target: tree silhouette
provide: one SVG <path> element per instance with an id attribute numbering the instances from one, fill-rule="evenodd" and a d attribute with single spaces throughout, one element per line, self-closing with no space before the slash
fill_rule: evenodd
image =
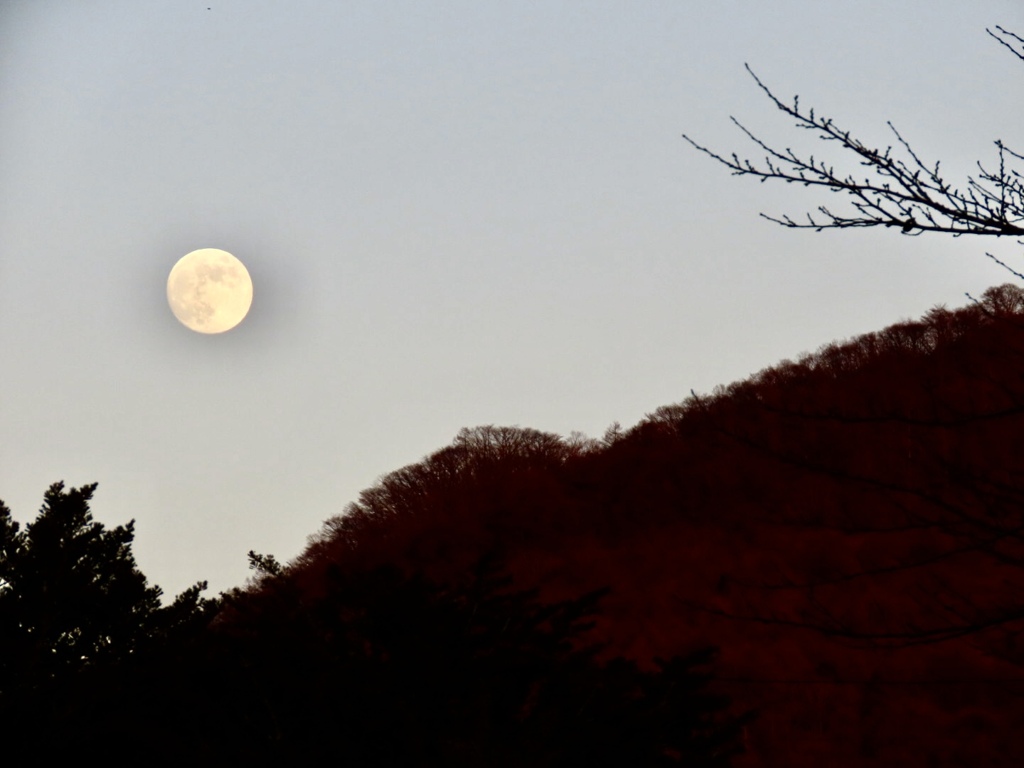
<path id="1" fill-rule="evenodd" d="M 282 564 L 272 555 L 257 554 L 254 550 L 250 550 L 247 554 L 250 570 L 254 570 L 258 577 L 270 577 L 280 575 L 283 570 Z"/>
<path id="2" fill-rule="evenodd" d="M 761 213 L 764 218 L 787 227 L 819 230 L 835 228 L 895 227 L 904 234 L 915 235 L 927 232 L 1001 237 L 1024 235 L 1024 177 L 1014 163 L 1024 161 L 1024 157 L 996 139 L 996 165 L 987 167 L 978 162 L 979 174 L 968 178 L 965 185 L 957 187 L 942 175 L 939 162 L 926 163 L 911 147 L 908 141 L 889 123 L 897 144 L 882 149 L 866 145 L 826 117 L 801 107 L 797 96 L 790 104 L 780 99 L 746 66 L 757 85 L 780 111 L 795 121 L 797 127 L 815 134 L 819 139 L 839 147 L 867 171 L 862 175 L 837 171 L 831 161 L 772 147 L 734 118 L 733 123 L 765 154 L 761 163 L 732 154 L 727 156 L 714 152 L 686 135 L 682 136 L 693 147 L 727 167 L 733 174 L 820 188 L 847 198 L 853 211 L 837 212 L 824 204 L 802 222 L 787 215 L 779 217 Z M 1024 38 L 997 26 L 987 33 L 1017 57 L 1024 61 Z"/>
<path id="3" fill-rule="evenodd" d="M 22 531 L 7 507 L 0 502 L 0 718 L 27 742 L 32 734 L 47 726 L 65 694 L 83 672 L 108 669 L 125 662 L 146 649 L 172 639 L 210 614 L 215 603 L 199 598 L 206 582 L 200 582 L 178 596 L 169 606 L 160 606 L 160 587 L 150 586 L 136 565 L 131 549 L 135 521 L 109 530 L 93 519 L 89 506 L 96 484 L 65 490 L 63 483 L 55 483 L 47 490 L 38 517 Z"/>

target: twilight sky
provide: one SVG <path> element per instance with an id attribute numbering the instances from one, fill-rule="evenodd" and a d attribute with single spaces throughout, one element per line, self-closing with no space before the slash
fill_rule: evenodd
<path id="1" fill-rule="evenodd" d="M 958 179 L 994 158 L 993 139 L 1024 150 L 1024 66 L 984 33 L 993 24 L 1024 31 L 1020 0 L 613 2 L 365 2 L 225 0 L 89 2 L 4 0 L 0 19 L 0 496 L 22 522 L 33 519 L 48 484 L 99 482 L 93 513 L 108 526 L 136 518 L 136 555 L 143 572 L 170 595 L 203 578 L 215 593 L 244 582 L 249 548 L 290 560 L 314 531 L 379 477 L 448 444 L 461 427 L 492 423 L 598 436 L 615 420 L 627 428 L 655 409 L 828 343 L 921 314 L 937 304 L 956 306 L 1011 277 L 983 256 L 988 249 L 1021 270 L 1023 249 L 1015 243 L 872 231 L 812 232 L 783 229 L 757 217 L 760 211 L 795 214 L 838 199 L 734 177 L 683 142 L 682 132 L 718 150 L 756 156 L 728 119 L 732 114 L 773 143 L 829 153 L 777 113 L 743 69 L 744 61 L 784 100 L 795 94 L 870 144 L 891 144 L 890 119 L 920 154 Z M 237 329 L 216 337 L 192 333 L 175 320 L 164 297 L 166 276 L 181 255 L 204 246 L 229 250 L 245 263 L 255 284 L 252 313 Z"/>

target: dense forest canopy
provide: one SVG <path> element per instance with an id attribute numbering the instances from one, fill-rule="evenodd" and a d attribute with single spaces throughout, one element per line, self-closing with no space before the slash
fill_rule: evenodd
<path id="1" fill-rule="evenodd" d="M 659 409 L 631 430 L 609 431 L 604 440 L 565 440 L 532 430 L 490 427 L 464 430 L 452 445 L 384 478 L 320 531 L 287 572 L 297 588 L 315 593 L 329 569 L 357 572 L 387 563 L 456 580 L 479 551 L 501 551 L 518 583 L 554 599 L 599 586 L 612 586 L 597 624 L 611 654 L 625 654 L 642 664 L 710 642 L 721 646 L 722 687 L 744 707 L 783 701 L 750 728 L 764 764 L 796 765 L 786 732 L 812 736 L 825 752 L 917 761 L 923 748 L 936 757 L 962 753 L 984 732 L 993 734 L 989 749 L 1024 750 L 1011 734 L 1021 725 L 1008 702 L 1022 689 L 1024 659 L 1018 649 L 1024 576 L 1020 531 L 1024 482 L 1010 447 L 1024 424 L 1024 291 L 1004 284 L 959 310 L 936 307 L 919 321 L 907 321 L 782 362 L 737 383 Z M 924 741 L 940 724 L 949 736 Z M 954 701 L 989 702 L 958 708 Z"/>

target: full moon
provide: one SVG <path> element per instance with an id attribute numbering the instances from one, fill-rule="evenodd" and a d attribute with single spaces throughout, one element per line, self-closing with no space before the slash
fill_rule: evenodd
<path id="1" fill-rule="evenodd" d="M 204 248 L 187 253 L 171 269 L 167 282 L 167 297 L 172 312 L 181 323 L 193 331 L 206 334 L 218 334 L 232 329 L 244 319 L 250 308 L 253 295 L 253 286 L 248 272 L 240 260 L 226 251 L 213 248 Z"/>

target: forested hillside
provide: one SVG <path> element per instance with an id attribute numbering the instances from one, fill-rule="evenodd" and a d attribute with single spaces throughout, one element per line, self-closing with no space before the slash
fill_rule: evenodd
<path id="1" fill-rule="evenodd" d="M 500 553 L 519 588 L 539 587 L 543 600 L 565 599 L 599 587 L 611 587 L 595 622 L 607 658 L 621 653 L 651 668 L 654 660 L 713 644 L 721 649 L 713 688 L 733 699 L 735 711 L 760 710 L 747 732 L 748 753 L 736 765 L 1024 765 L 1024 655 L 1018 639 L 1024 623 L 1023 477 L 1017 451 L 1024 424 L 1024 293 L 1009 285 L 988 290 L 980 301 L 956 310 L 936 308 L 918 322 L 904 322 L 775 366 L 742 381 L 661 409 L 627 432 L 610 431 L 602 441 L 568 440 L 527 429 L 485 427 L 463 431 L 451 446 L 385 477 L 312 539 L 306 552 L 279 577 L 266 577 L 250 596 L 252 609 L 285 584 L 303 601 L 323 591 L 330 578 L 349 577 L 386 564 L 458 583 L 483 553 Z"/>

